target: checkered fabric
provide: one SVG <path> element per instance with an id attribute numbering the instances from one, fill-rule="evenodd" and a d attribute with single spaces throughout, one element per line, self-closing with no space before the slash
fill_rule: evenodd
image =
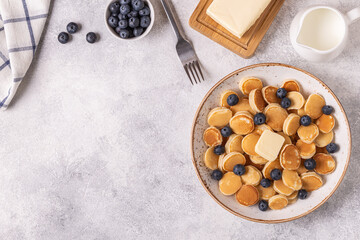
<path id="1" fill-rule="evenodd" d="M 39 41 L 48 15 L 50 0 L 0 0 L 0 110 L 6 109 L 14 96 L 33 59 Z"/>

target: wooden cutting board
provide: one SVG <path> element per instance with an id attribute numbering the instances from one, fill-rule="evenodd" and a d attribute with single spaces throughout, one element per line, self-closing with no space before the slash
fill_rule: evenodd
<path id="1" fill-rule="evenodd" d="M 240 38 L 237 37 L 232 34 L 223 27 L 217 23 L 210 17 L 206 13 L 207 9 L 213 0 L 201 0 L 192 15 L 189 21 L 190 26 L 194 29 L 216 42 L 237 54 L 244 58 L 249 58 L 253 56 L 257 48 L 277 14 L 283 4 L 285 0 L 272 0 L 269 5 L 253 26 Z"/>

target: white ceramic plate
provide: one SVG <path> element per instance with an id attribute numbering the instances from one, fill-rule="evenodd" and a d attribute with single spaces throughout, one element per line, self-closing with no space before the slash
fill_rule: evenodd
<path id="1" fill-rule="evenodd" d="M 347 117 L 345 112 L 339 101 L 332 91 L 320 80 L 314 76 L 302 70 L 288 65 L 272 63 L 254 65 L 240 69 L 230 74 L 221 80 L 206 94 L 197 111 L 195 117 L 192 130 L 191 144 L 192 156 L 195 169 L 200 181 L 206 190 L 215 201 L 228 211 L 236 215 L 252 221 L 268 223 L 274 223 L 290 221 L 306 215 L 322 205 L 335 191 L 343 179 L 349 163 L 351 151 L 351 133 Z M 340 150 L 333 155 L 337 163 L 336 169 L 332 174 L 325 176 L 323 174 L 324 185 L 319 189 L 311 193 L 306 200 L 299 200 L 295 203 L 288 206 L 282 210 L 261 212 L 257 205 L 250 207 L 245 207 L 238 204 L 234 196 L 225 196 L 219 192 L 217 181 L 211 179 L 210 175 L 211 171 L 205 167 L 203 160 L 203 155 L 207 148 L 202 139 L 204 130 L 208 127 L 207 120 L 207 115 L 212 108 L 219 106 L 219 99 L 222 92 L 226 90 L 233 90 L 240 94 L 238 84 L 241 78 L 247 76 L 253 76 L 258 77 L 263 80 L 264 86 L 271 85 L 279 87 L 284 79 L 295 79 L 301 84 L 302 92 L 306 98 L 310 93 L 317 93 L 321 95 L 325 98 L 327 104 L 335 107 L 334 116 L 336 120 L 336 126 L 334 130 L 335 136 L 334 141 L 340 146 Z"/>

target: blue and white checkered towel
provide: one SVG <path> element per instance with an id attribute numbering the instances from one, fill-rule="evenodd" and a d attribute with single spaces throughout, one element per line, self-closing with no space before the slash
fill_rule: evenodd
<path id="1" fill-rule="evenodd" d="M 48 15 L 50 0 L 0 0 L 0 110 L 6 109 L 14 96 L 21 81 L 25 75 L 32 61 L 38 44 Z"/>

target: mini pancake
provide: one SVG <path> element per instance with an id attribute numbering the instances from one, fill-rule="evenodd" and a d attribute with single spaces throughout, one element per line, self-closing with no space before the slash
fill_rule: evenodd
<path id="1" fill-rule="evenodd" d="M 204 155 L 204 162 L 206 167 L 212 170 L 214 170 L 218 168 L 218 165 L 219 155 L 216 155 L 214 152 L 214 147 L 209 147 L 211 148 L 208 148 Z"/>
<path id="2" fill-rule="evenodd" d="M 319 133 L 319 136 L 315 139 L 314 143 L 315 143 L 317 147 L 321 148 L 325 147 L 332 142 L 333 138 L 334 138 L 334 134 L 333 131 L 328 132 L 330 133 Z"/>
<path id="3" fill-rule="evenodd" d="M 267 163 L 268 161 L 268 160 L 260 156 L 256 156 L 252 155 L 251 154 L 250 159 L 254 164 L 263 165 Z"/>
<path id="4" fill-rule="evenodd" d="M 300 126 L 300 116 L 299 116 L 296 114 L 291 113 L 285 120 L 283 126 L 283 131 L 286 135 L 291 136 L 296 134 L 298 129 Z"/>
<path id="5" fill-rule="evenodd" d="M 270 162 L 266 163 L 263 169 L 262 170 L 262 171 L 264 178 L 272 179 L 270 175 L 271 171 L 274 169 L 282 169 L 282 168 L 278 159 L 277 160 Z"/>
<path id="6" fill-rule="evenodd" d="M 232 152 L 237 152 L 244 153 L 243 149 L 242 148 L 241 143 L 243 139 L 242 135 L 232 134 L 228 139 L 225 145 L 225 150 L 227 154 L 231 153 Z"/>
<path id="7" fill-rule="evenodd" d="M 240 164 L 244 165 L 246 162 L 246 160 L 243 154 L 237 152 L 233 152 L 228 154 L 222 159 L 223 169 L 226 171 L 233 171 L 234 166 L 238 164 Z"/>
<path id="8" fill-rule="evenodd" d="M 238 112 L 243 111 L 247 111 L 254 115 L 257 113 L 251 108 L 249 101 L 249 99 L 245 98 L 240 98 L 239 103 L 235 105 L 230 107 L 230 108 L 234 115 L 235 114 Z"/>
<path id="9" fill-rule="evenodd" d="M 290 137 L 283 132 L 276 132 L 280 135 L 283 136 L 285 140 L 284 145 L 291 144 L 292 144 L 292 141 Z"/>
<path id="10" fill-rule="evenodd" d="M 234 94 L 239 97 L 237 93 L 231 90 L 228 90 L 226 91 L 221 94 L 220 101 L 220 105 L 221 107 L 225 107 L 229 108 L 230 107 L 227 102 L 227 98 L 231 95 Z"/>
<path id="11" fill-rule="evenodd" d="M 315 170 L 318 174 L 322 174 L 324 175 L 332 173 L 335 169 L 336 167 L 336 163 L 332 156 L 328 154 L 320 153 L 319 153 L 314 156 L 314 160 L 316 161 L 316 165 Z"/>
<path id="12" fill-rule="evenodd" d="M 308 144 L 303 142 L 303 141 L 299 139 L 296 143 L 296 147 L 297 147 L 300 153 L 301 158 L 304 159 L 309 159 L 315 155 L 316 151 L 316 147 L 315 143 Z"/>
<path id="13" fill-rule="evenodd" d="M 308 98 L 305 104 L 304 109 L 307 115 L 311 117 L 313 119 L 318 119 L 322 114 L 322 107 L 326 105 L 324 98 L 321 96 L 317 94 L 311 94 Z"/>
<path id="14" fill-rule="evenodd" d="M 319 189 L 323 184 L 322 178 L 314 172 L 309 172 L 301 174 L 301 178 L 303 186 L 302 188 L 309 192 Z"/>
<path id="15" fill-rule="evenodd" d="M 272 197 L 271 197 L 268 202 L 270 209 L 274 210 L 278 210 L 282 209 L 288 205 L 288 199 L 283 195 L 276 195 Z"/>
<path id="16" fill-rule="evenodd" d="M 327 115 L 323 114 L 318 120 L 317 118 L 316 124 L 318 127 L 320 131 L 320 132 L 324 133 L 328 133 L 333 130 L 333 129 L 335 125 L 335 120 L 333 116 L 329 115 Z"/>
<path id="17" fill-rule="evenodd" d="M 260 170 L 261 172 L 264 167 L 264 165 L 256 164 L 252 162 L 249 155 L 245 154 L 246 161 L 245 165 L 248 165 L 253 166 L 259 170 Z"/>
<path id="18" fill-rule="evenodd" d="M 224 174 L 222 178 L 219 182 L 219 191 L 225 195 L 232 195 L 236 193 L 242 186 L 241 177 L 237 175 L 232 172 L 228 172 Z"/>
<path id="19" fill-rule="evenodd" d="M 274 103 L 270 104 L 265 108 L 264 113 L 266 116 L 266 122 L 273 130 L 278 131 L 282 131 L 284 122 L 288 115 L 287 111 L 278 104 Z"/>
<path id="20" fill-rule="evenodd" d="M 291 104 L 288 110 L 296 110 L 300 109 L 304 106 L 305 102 L 305 100 L 301 93 L 300 93 L 296 91 L 292 91 L 294 92 L 289 92 L 286 97 L 290 99 L 291 100 Z"/>
<path id="21" fill-rule="evenodd" d="M 254 89 L 250 92 L 249 97 L 249 103 L 252 109 L 256 112 L 262 112 L 267 104 L 266 104 L 265 100 L 264 100 L 262 95 L 261 90 L 257 89 Z"/>
<path id="22" fill-rule="evenodd" d="M 245 166 L 246 172 L 241 177 L 243 183 L 247 185 L 258 186 L 262 178 L 262 174 L 261 173 L 256 167 L 248 165 L 249 166 Z"/>
<path id="23" fill-rule="evenodd" d="M 257 188 L 258 191 L 260 196 L 260 199 L 264 200 L 268 200 L 269 199 L 276 194 L 275 189 L 274 191 L 272 184 L 270 187 L 266 188 L 265 188 L 260 185 L 258 185 Z"/>
<path id="24" fill-rule="evenodd" d="M 261 125 L 256 125 L 255 130 L 254 128 L 254 133 L 259 134 L 257 135 L 261 135 L 265 130 L 273 131 L 270 126 L 266 125 L 268 124 L 263 124 Z"/>
<path id="25" fill-rule="evenodd" d="M 279 179 L 281 180 L 278 180 L 274 181 L 274 185 L 273 186 L 275 191 L 280 194 L 287 196 L 291 195 L 294 191 L 294 190 L 286 186 L 283 182 L 283 180 Z"/>
<path id="26" fill-rule="evenodd" d="M 298 191 L 294 191 L 290 196 L 287 196 L 288 201 L 289 200 L 292 200 L 297 199 L 298 193 Z"/>
<path id="27" fill-rule="evenodd" d="M 288 205 L 293 204 L 296 202 L 297 202 L 298 198 L 297 197 L 293 199 L 288 199 Z"/>
<path id="28" fill-rule="evenodd" d="M 313 123 L 312 123 L 308 126 L 300 126 L 297 132 L 300 139 L 304 142 L 309 144 L 313 142 L 318 136 L 319 134 L 319 130 L 317 126 Z"/>
<path id="29" fill-rule="evenodd" d="M 206 145 L 211 147 L 219 145 L 221 145 L 223 140 L 220 130 L 214 127 L 210 127 L 205 130 L 203 135 L 203 139 Z"/>
<path id="30" fill-rule="evenodd" d="M 282 173 L 282 180 L 284 184 L 285 185 L 290 188 L 296 191 L 301 189 L 302 185 L 302 182 L 300 177 L 296 171 L 295 171 L 284 169 Z"/>
<path id="31" fill-rule="evenodd" d="M 219 156 L 218 163 L 218 169 L 224 173 L 225 171 L 223 167 L 223 160 L 226 155 L 227 154 L 223 154 Z"/>
<path id="32" fill-rule="evenodd" d="M 219 127 L 223 127 L 227 125 L 229 122 L 232 116 L 233 115 L 231 110 L 227 108 L 223 107 L 218 107 L 211 110 L 208 115 L 208 124 L 211 126 Z"/>
<path id="33" fill-rule="evenodd" d="M 307 114 L 306 113 L 304 109 L 305 108 L 302 108 L 297 110 L 297 114 L 301 117 Z"/>
<path id="34" fill-rule="evenodd" d="M 239 111 L 241 112 L 237 112 L 234 117 L 231 118 L 229 124 L 234 133 L 241 135 L 245 135 L 251 133 L 254 129 L 254 123 L 252 115 L 248 112 L 244 111 Z"/>
<path id="35" fill-rule="evenodd" d="M 309 171 L 309 170 L 306 169 L 304 165 L 305 159 L 302 159 L 301 162 L 300 167 L 296 170 L 299 175 L 300 175 Z"/>
<path id="36" fill-rule="evenodd" d="M 301 163 L 301 159 L 299 151 L 296 146 L 294 146 L 293 144 L 289 144 L 284 146 L 280 153 L 280 163 L 283 169 L 294 170 L 298 169 Z"/>
<path id="37" fill-rule="evenodd" d="M 263 99 L 264 99 L 266 103 L 270 104 L 272 103 L 276 103 L 280 104 L 281 101 L 282 100 L 277 97 L 276 93 L 278 89 L 279 88 L 277 88 L 273 86 L 267 86 L 263 88 L 262 89 L 262 93 Z"/>
<path id="38" fill-rule="evenodd" d="M 288 80 L 284 80 L 283 83 L 281 87 L 286 89 L 288 93 L 289 92 L 295 91 L 300 92 L 300 86 L 296 80 L 290 79 L 286 79 Z"/>
<path id="39" fill-rule="evenodd" d="M 263 84 L 261 80 L 255 77 L 246 77 L 242 78 L 239 84 L 239 87 L 241 91 L 244 95 L 248 96 L 253 89 L 257 89 L 261 90 L 263 88 Z"/>
<path id="40" fill-rule="evenodd" d="M 256 187 L 249 185 L 242 185 L 242 186 L 238 192 L 236 194 L 236 199 L 238 202 L 240 204 L 244 206 L 251 206 L 255 204 L 259 201 L 259 193 Z"/>
<path id="41" fill-rule="evenodd" d="M 258 156 L 258 155 L 255 151 L 255 147 L 260 137 L 261 136 L 255 133 L 252 133 L 245 136 L 242 141 L 242 148 L 245 153 L 251 156 Z"/>
<path id="42" fill-rule="evenodd" d="M 316 150 L 317 153 L 323 153 L 328 154 L 328 150 L 327 152 L 326 147 L 317 147 Z"/>

